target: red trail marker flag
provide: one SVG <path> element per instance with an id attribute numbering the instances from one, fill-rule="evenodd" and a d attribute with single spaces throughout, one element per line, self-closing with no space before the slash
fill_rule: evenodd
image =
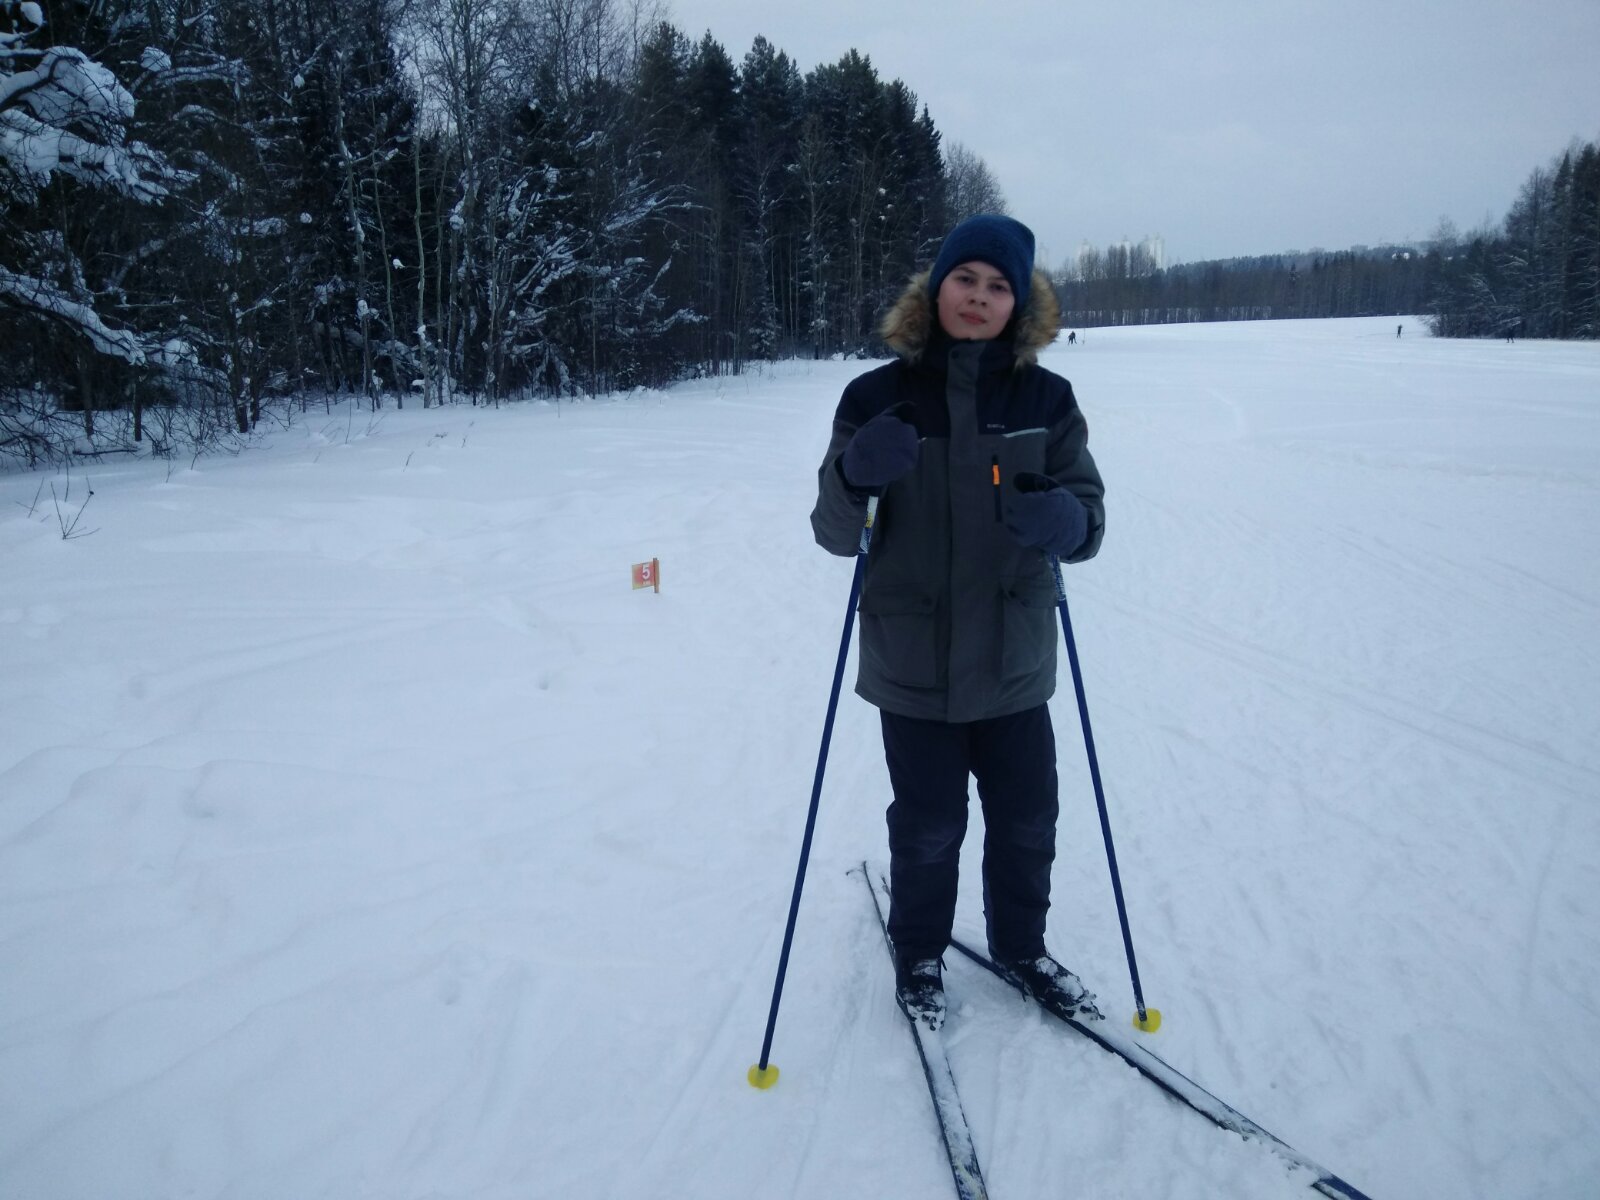
<path id="1" fill-rule="evenodd" d="M 653 558 L 647 562 L 637 563 L 632 566 L 632 586 L 634 590 L 650 587 L 658 594 L 660 590 L 660 576 L 659 559 Z"/>

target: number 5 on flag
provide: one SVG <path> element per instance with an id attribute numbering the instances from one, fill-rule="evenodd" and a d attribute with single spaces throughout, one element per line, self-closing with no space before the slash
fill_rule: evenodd
<path id="1" fill-rule="evenodd" d="M 632 586 L 634 590 L 650 587 L 658 594 L 660 590 L 660 577 L 659 559 L 653 558 L 647 562 L 637 563 L 632 566 Z"/>

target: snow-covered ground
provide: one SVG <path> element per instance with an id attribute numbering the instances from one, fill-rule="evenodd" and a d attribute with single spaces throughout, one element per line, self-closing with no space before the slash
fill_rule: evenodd
<path id="1" fill-rule="evenodd" d="M 791 363 L 758 374 L 582 405 L 311 415 L 240 458 L 110 464 L 74 476 L 62 512 L 92 534 L 63 541 L 46 475 L 0 477 L 0 1194 L 5 1200 L 942 1197 L 950 1179 L 857 861 L 883 858 L 886 787 L 874 712 L 852 695 L 843 700 L 774 1055 L 783 1077 L 769 1093 L 745 1083 L 763 1030 L 852 565 L 813 546 L 806 517 L 834 402 L 860 363 Z M 1145 994 L 1166 1018 L 1151 1044 L 1163 1057 L 1379 1200 L 1578 1200 L 1600 1181 L 1600 345 L 1433 341 L 1391 319 L 1101 330 L 1046 360 L 1075 381 L 1109 491 L 1105 550 L 1067 576 Z M 952 958 L 950 1052 L 992 1194 L 1000 1200 L 1309 1196 L 1274 1158 L 1171 1102 L 1129 1070 Z M 1133 1006 L 1065 662 L 1057 701 L 1064 807 L 1050 940 L 1125 1028 Z M 660 556 L 662 593 L 630 589 L 630 563 Z M 974 856 L 965 875 L 960 926 L 981 930 Z"/>

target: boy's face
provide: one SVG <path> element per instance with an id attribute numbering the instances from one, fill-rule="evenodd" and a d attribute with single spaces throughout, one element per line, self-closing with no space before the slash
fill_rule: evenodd
<path id="1" fill-rule="evenodd" d="M 1004 275 L 991 265 L 980 261 L 971 261 L 955 266 L 942 281 L 937 296 L 937 312 L 940 325 L 947 335 L 956 340 L 990 340 L 999 336 L 1012 315 L 1016 300 Z"/>

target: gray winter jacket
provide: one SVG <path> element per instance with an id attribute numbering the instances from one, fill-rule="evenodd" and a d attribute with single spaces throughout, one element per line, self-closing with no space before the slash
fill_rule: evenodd
<path id="1" fill-rule="evenodd" d="M 904 400 L 914 403 L 921 448 L 915 469 L 888 487 L 878 508 L 860 604 L 858 695 L 887 711 L 916 718 L 964 722 L 1007 715 L 1042 704 L 1055 693 L 1058 628 L 1053 580 L 1043 553 L 1017 545 L 1000 520 L 1003 492 L 1020 472 L 1041 472 L 1069 488 L 1088 510 L 1089 535 L 1067 561 L 1080 562 L 1096 554 L 1104 531 L 1103 484 L 1086 445 L 1087 427 L 1067 381 L 1035 363 L 1038 353 L 1058 331 L 1054 294 L 1044 276 L 1037 272 L 1011 342 L 950 342 L 936 328 L 925 276 L 913 281 L 882 326 L 885 338 L 901 357 L 849 383 L 836 412 L 832 439 L 820 470 L 818 500 L 811 517 L 817 543 L 836 555 L 856 554 L 868 498 L 848 485 L 837 462 L 848 440 L 867 419 Z"/>

